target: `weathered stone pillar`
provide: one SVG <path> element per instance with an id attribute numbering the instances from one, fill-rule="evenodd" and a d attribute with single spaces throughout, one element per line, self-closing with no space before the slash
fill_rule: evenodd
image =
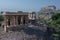
<path id="1" fill-rule="evenodd" d="M 8 16 L 6 16 L 6 26 L 8 26 Z"/>
<path id="2" fill-rule="evenodd" d="M 18 16 L 16 16 L 16 27 L 18 24 Z"/>
<path id="3" fill-rule="evenodd" d="M 21 16 L 21 24 L 23 24 L 23 16 Z"/>
<path id="4" fill-rule="evenodd" d="M 25 21 L 26 23 L 24 24 L 28 24 L 28 18 L 29 17 L 25 16 Z"/>
<path id="5" fill-rule="evenodd" d="M 13 16 L 10 16 L 10 26 L 13 26 Z"/>
<path id="6" fill-rule="evenodd" d="M 7 23 L 6 17 L 5 15 L 4 18 L 4 30 L 6 33 L 7 29 L 7 24 L 6 21 Z"/>
<path id="7" fill-rule="evenodd" d="M 11 16 L 10 19 L 10 25 L 11 27 L 14 26 L 14 16 Z"/>
<path id="8" fill-rule="evenodd" d="M 13 21 L 13 26 L 16 26 L 16 16 L 13 16 L 13 20 L 12 23 Z"/>

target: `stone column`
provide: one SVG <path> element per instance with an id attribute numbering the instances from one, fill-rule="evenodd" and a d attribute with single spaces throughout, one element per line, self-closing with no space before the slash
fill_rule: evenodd
<path id="1" fill-rule="evenodd" d="M 14 24 L 14 16 L 9 17 L 11 18 L 10 21 L 11 28 Z"/>
<path id="2" fill-rule="evenodd" d="M 6 16 L 4 16 L 4 29 L 5 33 L 7 30 L 7 23 Z"/>
<path id="3" fill-rule="evenodd" d="M 29 17 L 25 16 L 25 21 L 27 25 L 28 23 L 28 18 Z"/>
<path id="4" fill-rule="evenodd" d="M 6 24 L 5 22 L 7 28 L 8 24 L 8 16 L 5 17 L 5 20 Z"/>
<path id="5" fill-rule="evenodd" d="M 6 18 L 6 26 L 9 27 L 8 22 L 10 20 L 7 20 L 11 18 L 8 16 Z"/>
<path id="6" fill-rule="evenodd" d="M 10 26 L 14 25 L 13 24 L 13 16 L 8 17 L 10 18 Z"/>
<path id="7" fill-rule="evenodd" d="M 14 21 L 14 26 L 16 26 L 16 16 L 13 17 Z"/>
<path id="8" fill-rule="evenodd" d="M 21 24 L 23 24 L 23 16 L 21 16 Z"/>
<path id="9" fill-rule="evenodd" d="M 18 16 L 16 16 L 16 27 L 18 24 Z"/>

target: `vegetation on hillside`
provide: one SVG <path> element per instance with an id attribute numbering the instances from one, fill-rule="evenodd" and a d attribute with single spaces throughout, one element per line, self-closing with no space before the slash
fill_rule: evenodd
<path id="1" fill-rule="evenodd" d="M 47 24 L 53 26 L 53 27 L 55 30 L 55 32 L 51 35 L 56 39 L 54 40 L 58 39 L 59 40 L 60 38 L 60 13 L 55 13 L 53 12 L 51 13 L 52 15 L 51 19 L 47 20 L 43 19 L 44 18 L 40 19 L 39 20 L 39 21 L 45 24 Z M 40 10 L 38 14 L 39 14 L 39 15 L 43 13 L 40 13 Z M 43 12 L 43 11 L 42 10 L 42 12 Z"/>
<path id="2" fill-rule="evenodd" d="M 60 13 L 57 13 L 53 14 L 49 22 L 50 24 L 54 26 L 55 30 L 54 34 L 52 35 L 56 38 L 54 39 L 58 39 L 59 40 L 60 38 Z"/>
<path id="3" fill-rule="evenodd" d="M 48 20 L 42 19 L 40 21 L 46 24 L 52 25 L 54 27 L 55 31 L 52 35 L 53 36 L 55 40 L 59 40 L 60 38 L 60 13 L 54 13 L 51 18 L 51 19 Z"/>

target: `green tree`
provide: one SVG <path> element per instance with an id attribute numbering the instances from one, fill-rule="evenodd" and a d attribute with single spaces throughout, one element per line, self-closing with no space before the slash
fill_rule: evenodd
<path id="1" fill-rule="evenodd" d="M 52 15 L 52 20 L 55 20 L 60 19 L 60 13 L 56 13 Z"/>
<path id="2" fill-rule="evenodd" d="M 0 22 L 4 20 L 3 16 L 1 14 L 0 17 Z"/>
<path id="3" fill-rule="evenodd" d="M 49 23 L 54 26 L 55 30 L 55 33 L 54 31 L 53 35 L 55 39 L 55 40 L 59 40 L 60 35 L 59 37 L 60 33 L 60 13 L 56 13 L 54 14 L 53 14 L 50 22 Z"/>

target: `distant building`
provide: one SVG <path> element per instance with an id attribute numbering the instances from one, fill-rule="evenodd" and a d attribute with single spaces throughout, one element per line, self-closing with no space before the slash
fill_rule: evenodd
<path id="1" fill-rule="evenodd" d="M 35 20 L 36 18 L 36 13 L 34 12 L 30 13 L 29 12 L 28 16 L 30 20 Z"/>
<path id="2" fill-rule="evenodd" d="M 50 5 L 52 6 L 49 6 L 41 8 L 39 18 L 50 19 L 52 15 L 56 10 L 56 7 L 54 5 Z"/>
<path id="3" fill-rule="evenodd" d="M 50 5 L 52 6 L 49 6 L 41 8 L 40 12 L 43 13 L 48 13 L 55 12 L 56 8 L 54 5 Z"/>
<path id="4" fill-rule="evenodd" d="M 43 19 L 48 20 L 51 18 L 52 14 L 40 14 L 39 17 L 39 19 Z"/>
<path id="5" fill-rule="evenodd" d="M 52 14 L 56 13 L 60 13 L 60 9 L 56 9 L 56 6 L 52 5 L 49 6 L 41 8 L 39 15 L 39 18 L 50 19 L 52 15 Z"/>
<path id="6" fill-rule="evenodd" d="M 56 6 L 52 5 L 50 6 L 48 6 L 47 9 L 49 9 L 56 10 Z"/>
<path id="7" fill-rule="evenodd" d="M 29 24 L 31 22 L 35 22 L 36 20 L 36 13 L 34 12 L 28 14 L 29 20 Z"/>
<path id="8" fill-rule="evenodd" d="M 60 13 L 60 10 L 56 10 L 55 13 Z"/>

